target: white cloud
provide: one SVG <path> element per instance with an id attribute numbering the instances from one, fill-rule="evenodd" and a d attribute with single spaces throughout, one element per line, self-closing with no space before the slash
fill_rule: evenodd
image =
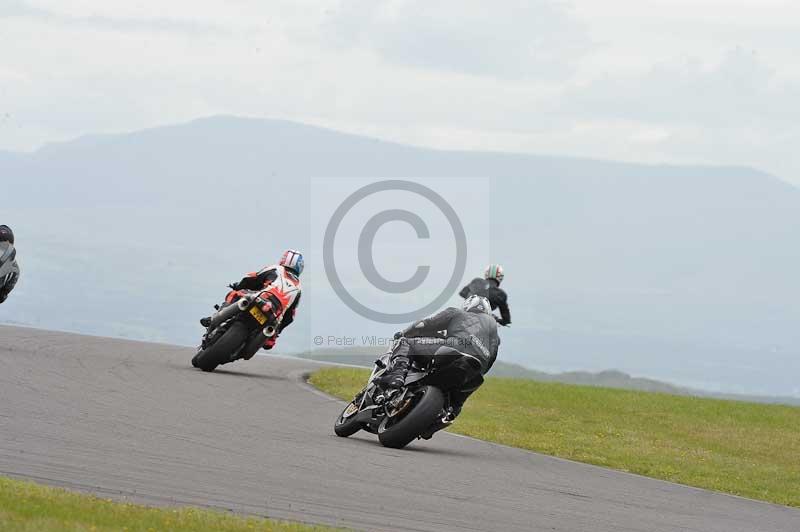
<path id="1" fill-rule="evenodd" d="M 64 9 L 65 5 L 60 3 L 51 5 L 47 2 L 28 2 L 21 0 L 4 0 L 0 5 L 0 18 L 19 18 L 36 19 L 50 24 L 123 31 L 153 31 L 176 32 L 202 32 L 229 31 L 219 25 L 211 22 L 207 23 L 197 19 L 146 15 L 142 16 L 126 16 L 116 13 L 106 15 L 104 10 L 93 9 L 89 10 L 72 7 L 74 9 Z"/>
<path id="2" fill-rule="evenodd" d="M 564 3 L 547 0 L 500 0 L 490 3 L 474 0 L 446 0 L 435 2 L 420 0 L 346 0 L 330 13 L 324 24 L 324 32 L 333 44 L 370 50 L 391 63 L 417 67 L 478 75 L 497 76 L 503 78 L 537 78 L 562 77 L 572 70 L 575 60 L 588 50 L 588 43 L 581 24 L 570 14 Z"/>
<path id="3" fill-rule="evenodd" d="M 564 100 L 564 106 L 592 116 L 633 119 L 648 122 L 690 125 L 705 125 L 712 128 L 727 127 L 753 127 L 760 123 L 781 124 L 796 124 L 799 110 L 796 100 L 800 85 L 776 81 L 773 69 L 763 62 L 755 51 L 738 48 L 729 51 L 716 63 L 708 64 L 693 60 L 655 65 L 646 72 L 635 75 L 607 75 L 584 86 L 573 89 Z"/>
<path id="4" fill-rule="evenodd" d="M 150 2 L 34 0 L 27 2 L 0 0 L 0 115 L 12 117 L 0 123 L 0 149 L 31 149 L 43 143 L 91 133 L 131 130 L 221 113 L 294 119 L 401 141 L 444 147 L 517 150 L 655 162 L 700 162 L 754 165 L 800 183 L 800 159 L 794 154 L 800 135 L 797 128 L 799 72 L 791 47 L 775 39 L 776 28 L 795 44 L 798 38 L 786 29 L 798 9 L 772 0 L 761 11 L 743 1 L 724 8 L 715 0 L 703 0 L 678 6 L 654 0 L 634 4 L 620 0 L 599 3 L 580 0 L 572 8 L 542 0 L 527 4 L 513 0 L 496 4 L 469 2 L 424 3 L 397 0 L 343 3 L 339 9 L 319 0 L 264 2 L 253 0 L 196 2 L 177 0 L 164 4 Z M 724 9 L 724 24 L 713 15 Z"/>

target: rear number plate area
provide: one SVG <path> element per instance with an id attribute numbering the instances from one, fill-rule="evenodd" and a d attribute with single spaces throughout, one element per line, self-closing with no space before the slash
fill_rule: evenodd
<path id="1" fill-rule="evenodd" d="M 248 312 L 257 320 L 259 324 L 263 325 L 267 322 L 268 318 L 257 306 L 253 306 Z"/>

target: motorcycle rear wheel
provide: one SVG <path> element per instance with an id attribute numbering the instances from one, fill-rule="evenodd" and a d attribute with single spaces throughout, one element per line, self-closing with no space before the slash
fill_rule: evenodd
<path id="1" fill-rule="evenodd" d="M 194 361 L 197 367 L 207 372 L 211 372 L 215 370 L 217 366 L 230 360 L 230 355 L 242 345 L 248 336 L 248 331 L 246 325 L 238 321 L 233 323 L 230 327 L 220 339 L 197 355 Z"/>
<path id="2" fill-rule="evenodd" d="M 417 393 L 422 395 L 407 414 L 401 419 L 388 427 L 384 426 L 392 419 L 388 417 L 381 425 L 378 432 L 378 438 L 382 446 L 399 449 L 405 447 L 435 423 L 438 417 L 442 415 L 445 399 L 443 392 L 436 387 L 428 385 L 420 389 Z"/>

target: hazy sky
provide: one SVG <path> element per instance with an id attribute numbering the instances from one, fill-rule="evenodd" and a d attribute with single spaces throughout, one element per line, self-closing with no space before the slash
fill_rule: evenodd
<path id="1" fill-rule="evenodd" d="M 125 131 L 217 114 L 287 118 L 400 141 L 437 147 L 508 150 L 654 162 L 696 162 L 753 165 L 800 185 L 800 39 L 800 4 L 786 0 L 577 0 L 570 2 L 544 0 L 442 1 L 405 0 L 327 2 L 312 0 L 143 1 L 97 0 L 0 0 L 0 149 L 25 150 L 88 133 Z"/>

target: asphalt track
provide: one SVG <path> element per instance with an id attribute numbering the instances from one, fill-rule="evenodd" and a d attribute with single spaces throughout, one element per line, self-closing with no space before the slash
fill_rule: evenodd
<path id="1" fill-rule="evenodd" d="M 302 374 L 317 367 L 316 363 L 266 356 L 229 365 L 209 375 L 188 366 L 193 350 L 187 348 L 0 326 L 0 475 L 7 475 L 153 505 L 198 505 L 278 518 L 372 530 L 471 530 L 642 531 L 797 532 L 800 528 L 800 510 L 723 495 L 446 434 L 399 451 L 382 448 L 370 434 L 343 439 L 333 436 L 332 423 L 343 404 L 315 391 L 302 382 Z"/>

